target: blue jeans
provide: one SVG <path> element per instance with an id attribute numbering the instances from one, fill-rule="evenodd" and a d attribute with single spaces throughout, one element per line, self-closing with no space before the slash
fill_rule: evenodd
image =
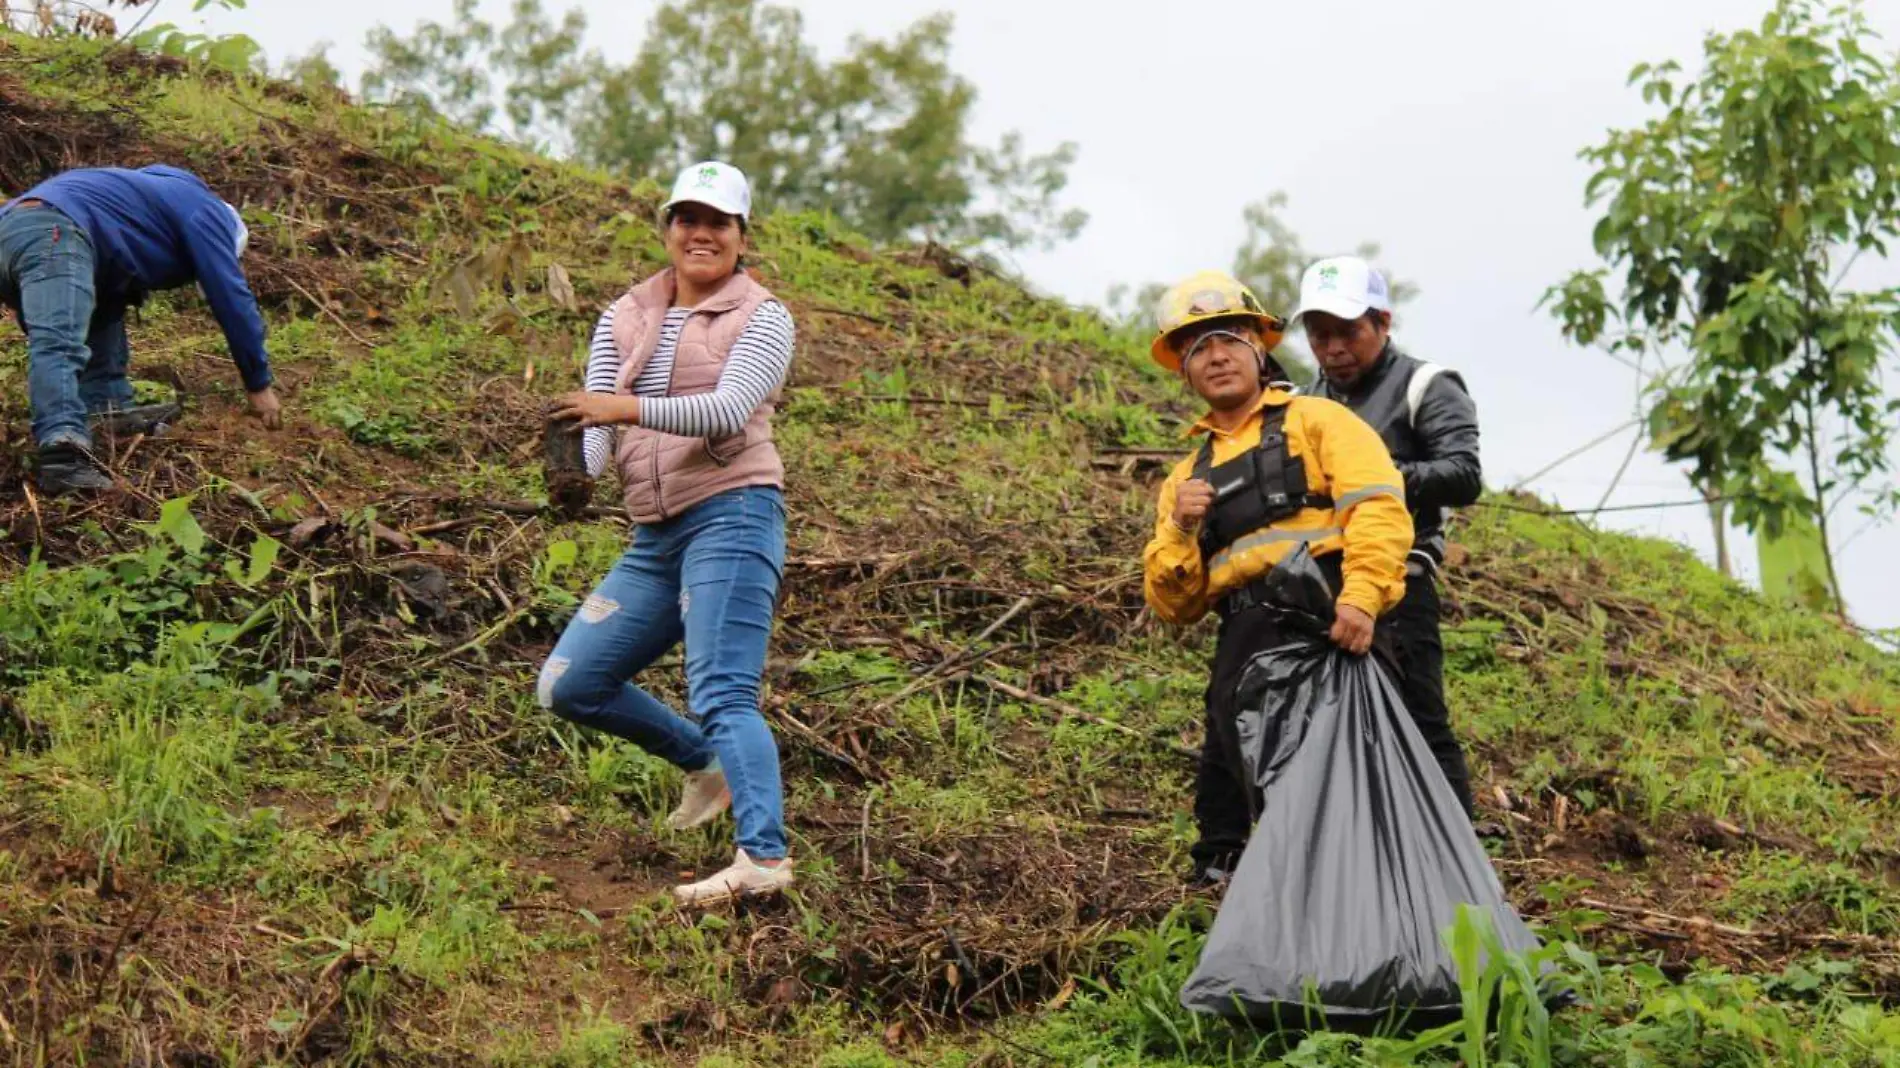
<path id="1" fill-rule="evenodd" d="M 785 514 L 780 490 L 760 486 L 720 494 L 663 523 L 639 526 L 627 551 L 589 597 L 564 632 L 541 671 L 537 692 L 542 706 L 571 721 L 623 738 L 687 771 L 703 770 L 716 759 L 729 784 L 739 847 L 755 860 L 776 860 L 787 854 L 778 750 L 759 708 L 759 691 L 785 556 Z M 629 681 L 684 638 L 690 720 Z"/>
<path id="2" fill-rule="evenodd" d="M 128 374 L 130 353 L 123 308 L 95 308 L 86 344 L 91 356 L 79 376 L 79 392 L 88 414 L 133 407 L 134 393 Z"/>
<path id="3" fill-rule="evenodd" d="M 15 307 L 28 338 L 28 384 L 34 437 L 41 447 L 65 443 L 91 448 L 87 419 L 88 400 L 131 399 L 131 389 L 125 378 L 126 350 L 122 316 L 114 315 L 112 324 L 95 324 L 95 254 L 89 238 L 70 218 L 53 208 L 17 208 L 0 216 L 0 292 Z M 89 336 L 105 343 L 107 359 L 98 361 L 88 344 Z M 86 392 L 82 392 L 82 371 L 86 377 Z"/>

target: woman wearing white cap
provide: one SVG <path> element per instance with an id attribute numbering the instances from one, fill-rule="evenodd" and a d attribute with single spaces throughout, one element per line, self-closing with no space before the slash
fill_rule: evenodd
<path id="1" fill-rule="evenodd" d="M 772 439 L 771 418 L 792 357 L 794 329 L 788 309 L 742 270 L 751 195 L 745 175 L 727 163 L 704 162 L 685 169 L 663 208 L 663 238 L 670 266 L 636 285 L 602 315 L 594 334 L 585 389 L 561 397 L 554 415 L 583 426 L 588 472 L 597 476 L 613 461 L 635 530 L 630 548 L 584 603 L 544 665 L 537 690 L 541 703 L 563 717 L 632 741 L 686 771 L 684 798 L 666 822 L 676 830 L 699 826 L 732 808 L 738 848 L 732 865 L 706 879 L 675 888 L 680 900 L 693 905 L 776 892 L 794 881 L 785 836 L 779 754 L 759 707 L 759 692 L 785 554 L 784 470 Z M 680 715 L 629 680 L 683 639 L 690 718 Z"/>

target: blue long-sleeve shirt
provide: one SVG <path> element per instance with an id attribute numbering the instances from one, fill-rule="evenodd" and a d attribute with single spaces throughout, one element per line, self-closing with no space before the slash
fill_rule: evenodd
<path id="1" fill-rule="evenodd" d="M 223 333 L 247 391 L 256 392 L 272 384 L 263 320 L 238 260 L 237 224 L 221 199 L 196 175 L 173 166 L 157 165 L 137 169 L 91 168 L 63 172 L 26 191 L 20 199 L 37 198 L 69 216 L 89 236 L 94 250 L 96 299 L 101 306 L 131 304 L 148 292 L 198 283 Z"/>

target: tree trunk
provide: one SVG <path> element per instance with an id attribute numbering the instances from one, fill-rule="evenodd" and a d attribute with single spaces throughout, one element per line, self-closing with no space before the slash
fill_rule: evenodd
<path id="1" fill-rule="evenodd" d="M 1722 480 L 1718 475 L 1698 484 L 1692 481 L 1693 487 L 1707 502 L 1711 522 L 1717 569 L 1723 577 L 1732 579 L 1734 575 L 1728 541 L 1727 508 L 1719 489 Z"/>
<path id="2" fill-rule="evenodd" d="M 1713 531 L 1717 567 L 1720 574 L 1726 578 L 1734 578 L 1727 538 L 1726 507 L 1718 495 L 1704 488 L 1703 495 L 1708 502 Z"/>
<path id="3" fill-rule="evenodd" d="M 1814 404 L 1811 398 L 1806 405 L 1805 414 L 1807 426 L 1806 443 L 1812 488 L 1813 514 L 1819 536 L 1835 613 L 1845 619 L 1847 615 L 1844 597 L 1834 559 L 1834 549 L 1828 529 L 1828 508 L 1823 489 L 1820 465 L 1820 444 L 1816 436 Z"/>
<path id="4" fill-rule="evenodd" d="M 1846 620 L 1847 614 L 1844 596 L 1835 562 L 1835 554 L 1828 528 L 1825 506 L 1818 503 L 1815 509 L 1815 516 L 1820 538 L 1830 590 L 1836 613 Z"/>

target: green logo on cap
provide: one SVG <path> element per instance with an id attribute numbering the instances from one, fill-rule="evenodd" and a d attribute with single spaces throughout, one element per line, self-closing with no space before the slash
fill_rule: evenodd
<path id="1" fill-rule="evenodd" d="M 1334 265 L 1322 266 L 1318 272 L 1319 290 L 1332 290 L 1337 288 L 1339 269 Z"/>
<path id="2" fill-rule="evenodd" d="M 699 169 L 697 184 L 701 187 L 711 187 L 718 175 L 718 168 L 709 164 Z"/>

